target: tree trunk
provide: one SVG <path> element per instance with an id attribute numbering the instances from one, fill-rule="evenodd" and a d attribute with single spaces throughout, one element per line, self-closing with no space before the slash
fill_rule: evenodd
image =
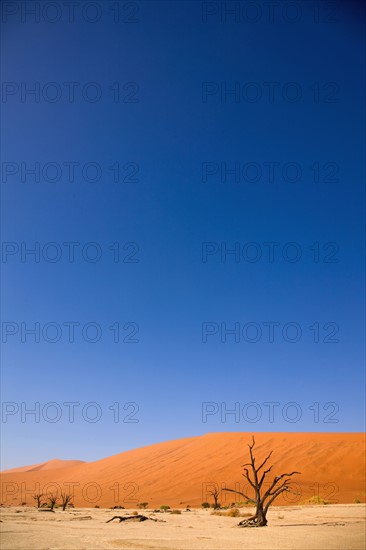
<path id="1" fill-rule="evenodd" d="M 244 477 L 255 492 L 255 498 L 252 498 L 243 492 L 232 489 L 225 488 L 224 490 L 238 494 L 245 498 L 249 502 L 256 506 L 256 511 L 254 515 L 246 520 L 242 520 L 238 525 L 244 527 L 261 527 L 267 525 L 266 515 L 269 507 L 278 496 L 285 491 L 290 491 L 289 486 L 290 478 L 295 474 L 301 473 L 296 471 L 275 476 L 271 482 L 269 487 L 266 491 L 262 490 L 263 484 L 266 477 L 272 470 L 272 466 L 259 473 L 265 466 L 271 456 L 273 451 L 272 450 L 257 468 L 255 464 L 255 458 L 253 452 L 253 448 L 255 445 L 254 435 L 253 437 L 252 444 L 249 444 L 250 462 L 243 465 L 244 471 Z M 246 466 L 252 467 L 252 478 L 250 475 L 249 470 Z"/>
<path id="2" fill-rule="evenodd" d="M 256 514 L 251 517 L 247 519 L 241 521 L 238 525 L 242 527 L 262 527 L 267 525 L 266 513 L 265 513 L 263 505 L 261 503 L 257 503 Z"/>
<path id="3" fill-rule="evenodd" d="M 266 514 L 265 514 L 262 503 L 257 506 L 256 517 L 257 526 L 266 526 L 267 524 Z"/>

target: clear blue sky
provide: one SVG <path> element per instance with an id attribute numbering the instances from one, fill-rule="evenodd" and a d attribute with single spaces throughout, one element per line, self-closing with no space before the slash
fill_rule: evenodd
<path id="1" fill-rule="evenodd" d="M 5 4 L 2 27 L 2 274 L 2 330 L 3 468 L 39 462 L 55 457 L 94 460 L 138 446 L 215 431 L 362 431 L 364 427 L 364 91 L 364 12 L 361 2 L 319 2 L 297 2 L 298 10 L 281 1 L 273 14 L 265 2 L 239 3 L 239 12 L 225 14 L 225 2 L 147 2 L 120 3 L 119 21 L 115 22 L 110 2 L 97 2 L 98 13 L 82 2 L 72 17 L 62 8 L 34 16 Z M 97 423 L 83 419 L 82 408 L 95 401 L 103 417 Z M 80 402 L 71 424 L 66 402 Z M 40 323 L 40 342 L 24 331 Z M 116 322 L 120 324 L 120 337 L 139 341 L 114 343 Z M 120 403 L 120 422 L 114 422 L 110 405 Z M 39 242 L 40 258 L 24 254 L 24 248 L 34 248 Z M 40 419 L 24 414 L 39 402 Z M 237 404 L 241 417 L 220 415 Z M 76 322 L 74 342 L 69 342 L 69 322 Z M 272 423 L 266 402 L 277 402 Z M 97 408 L 85 407 L 83 417 L 92 418 Z M 70 261 L 68 242 L 75 242 L 74 261 Z M 267 324 L 277 323 L 271 343 Z M 39 168 L 39 181 L 25 169 Z M 277 243 L 270 262 L 268 243 Z M 224 254 L 236 246 L 240 256 Z M 239 335 L 224 334 L 236 325 Z M 119 242 L 120 262 L 115 262 L 116 246 Z M 239 176 L 224 172 L 236 166 Z M 120 168 L 119 182 L 115 182 L 117 162 Z M 62 415 L 58 422 L 49 421 L 56 414 Z M 100 341 L 91 341 L 98 329 Z"/>

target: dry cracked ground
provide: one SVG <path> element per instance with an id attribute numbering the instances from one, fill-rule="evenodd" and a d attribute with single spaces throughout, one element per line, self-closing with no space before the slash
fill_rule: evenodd
<path id="1" fill-rule="evenodd" d="M 131 514 L 133 510 L 116 510 L 88 508 L 63 510 L 58 509 L 53 513 L 40 511 L 31 507 L 1 507 L 1 550 L 75 550 L 120 549 L 139 550 L 143 549 L 170 550 L 232 550 L 236 549 L 257 550 L 325 550 L 365 550 L 366 542 L 365 504 L 361 504 L 314 506 L 272 507 L 268 515 L 269 525 L 264 528 L 237 528 L 238 518 L 212 515 L 210 511 L 193 509 L 190 513 L 182 510 L 181 514 L 160 513 L 156 514 L 148 510 L 142 513 L 159 521 L 105 523 L 116 514 L 126 516 Z M 243 513 L 251 511 L 247 509 Z"/>

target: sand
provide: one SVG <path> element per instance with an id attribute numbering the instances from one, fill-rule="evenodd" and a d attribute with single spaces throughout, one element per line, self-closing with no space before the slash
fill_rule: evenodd
<path id="1" fill-rule="evenodd" d="M 221 504 L 229 504 L 237 499 L 221 489 L 226 487 L 243 489 L 245 480 L 242 476 L 242 464 L 248 460 L 248 445 L 252 434 L 240 432 L 226 432 L 170 441 L 125 452 L 95 462 L 61 461 L 54 460 L 33 466 L 29 466 L 2 474 L 0 502 L 7 505 L 34 504 L 32 497 L 33 492 L 73 492 L 75 507 L 93 507 L 97 505 L 108 508 L 119 504 L 127 508 L 136 507 L 138 502 L 147 502 L 152 509 L 166 503 L 172 507 L 199 506 L 204 501 L 213 499 L 207 494 L 213 483 L 219 488 Z M 365 435 L 360 433 L 257 433 L 255 453 L 259 460 L 273 449 L 271 460 L 274 475 L 298 469 L 302 474 L 293 478 L 295 494 L 282 496 L 275 502 L 280 505 L 300 504 L 315 496 L 334 504 L 354 503 L 356 498 L 365 503 Z"/>
<path id="2" fill-rule="evenodd" d="M 66 460 L 54 459 L 43 463 L 35 464 L 11 469 L 3 471 L 2 473 L 20 473 L 44 470 L 50 470 L 63 468 L 67 468 L 84 463 L 84 461 L 76 460 Z"/>
<path id="3" fill-rule="evenodd" d="M 64 512 L 57 509 L 55 513 L 39 512 L 34 508 L 26 507 L 2 507 L 1 512 L 1 550 L 72 550 L 117 549 L 140 550 L 144 549 L 169 550 L 253 550 L 257 549 L 266 550 L 363 550 L 366 546 L 365 527 L 365 505 L 361 504 L 343 505 L 275 507 L 268 512 L 269 526 L 262 528 L 237 528 L 238 518 L 222 517 L 211 515 L 210 511 L 199 510 L 183 511 L 179 516 L 168 513 L 153 514 L 150 510 L 142 513 L 166 521 L 157 523 L 150 521 L 139 523 L 105 523 L 114 515 L 128 515 L 131 511 L 126 510 L 88 509 L 71 509 Z"/>

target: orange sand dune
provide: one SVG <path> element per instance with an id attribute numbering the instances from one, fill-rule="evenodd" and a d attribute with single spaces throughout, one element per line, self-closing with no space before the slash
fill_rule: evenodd
<path id="1" fill-rule="evenodd" d="M 42 463 L 26 466 L 5 470 L 1 473 L 9 473 L 26 472 L 44 470 L 48 470 L 61 468 L 73 466 L 79 464 L 85 463 L 84 461 L 76 460 L 68 460 L 52 459 L 52 460 Z"/>
<path id="2" fill-rule="evenodd" d="M 198 506 L 204 501 L 213 501 L 208 492 L 215 483 L 221 492 L 220 499 L 224 505 L 242 499 L 221 490 L 225 487 L 247 489 L 246 482 L 242 476 L 242 466 L 248 459 L 248 444 L 251 440 L 250 433 L 230 432 L 217 433 L 165 442 L 129 451 L 90 463 L 74 461 L 61 461 L 63 467 L 49 468 L 47 464 L 10 471 L 2 474 L 1 503 L 6 504 L 33 503 L 32 496 L 33 492 L 74 492 L 74 506 L 94 506 L 109 507 L 121 505 L 127 508 L 136 507 L 138 502 L 148 502 L 150 508 L 166 504 L 172 507 Z M 273 475 L 298 470 L 303 474 L 293 477 L 295 494 L 287 494 L 277 500 L 277 504 L 297 504 L 315 496 L 333 503 L 351 503 L 358 499 L 365 503 L 365 436 L 361 433 L 257 433 L 255 437 L 257 462 L 264 458 L 270 450 L 274 450 L 271 460 Z"/>

